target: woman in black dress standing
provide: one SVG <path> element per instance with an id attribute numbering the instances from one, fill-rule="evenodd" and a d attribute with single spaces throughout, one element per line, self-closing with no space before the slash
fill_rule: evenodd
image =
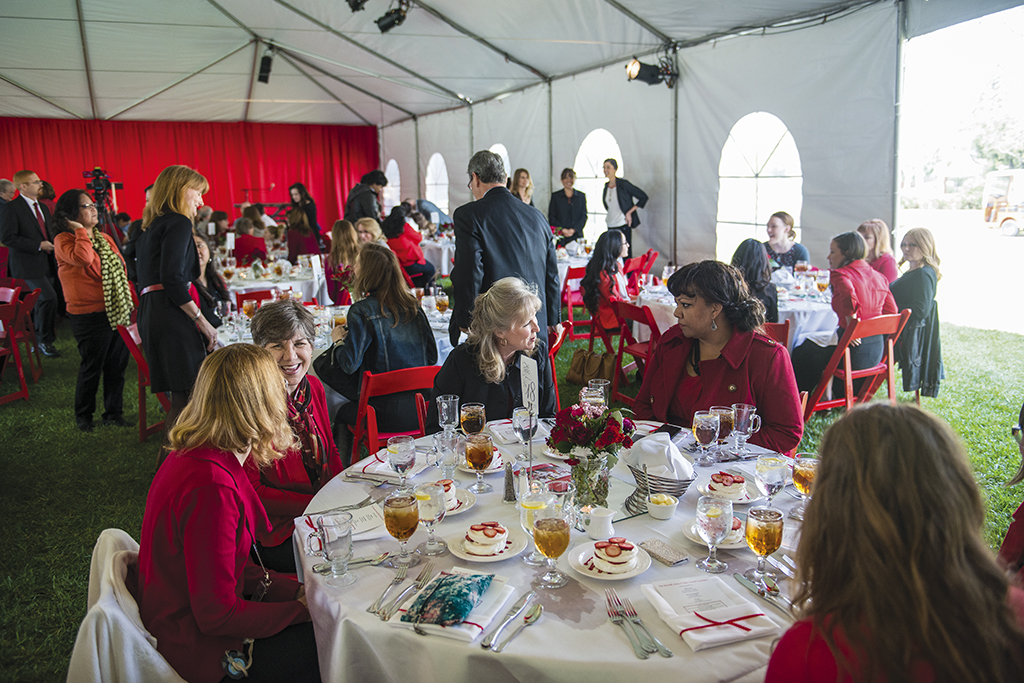
<path id="1" fill-rule="evenodd" d="M 561 173 L 561 181 L 564 189 L 553 193 L 549 203 L 548 217 L 550 225 L 559 229 L 558 246 L 564 246 L 570 242 L 583 237 L 583 230 L 588 218 L 587 214 L 586 197 L 584 193 L 574 190 L 574 184 L 576 177 L 575 170 L 567 167 Z"/>
<path id="2" fill-rule="evenodd" d="M 628 257 L 632 258 L 632 229 L 640 226 L 640 219 L 636 212 L 637 208 L 643 208 L 648 200 L 648 196 L 642 190 L 623 178 L 617 178 L 616 173 L 618 169 L 617 160 L 610 158 L 604 161 L 603 170 L 608 181 L 605 186 L 602 200 L 607 213 L 606 224 L 607 229 L 617 229 L 623 233 L 629 246 Z"/>
<path id="3" fill-rule="evenodd" d="M 185 166 L 169 166 L 160 173 L 151 192 L 151 202 L 146 206 L 136 252 L 140 303 L 138 325 L 150 371 L 151 392 L 168 392 L 171 405 L 165 420 L 165 435 L 187 402 L 200 367 L 208 351 L 214 350 L 217 340 L 216 331 L 203 315 L 190 293 L 190 283 L 200 276 L 199 258 L 192 234 L 193 219 L 199 207 L 203 205 L 202 196 L 210 187 L 202 175 Z"/>
<path id="4" fill-rule="evenodd" d="M 296 183 L 289 187 L 291 202 L 291 207 L 300 209 L 305 213 L 307 221 L 311 230 L 319 235 L 320 229 L 317 219 L 317 208 L 315 202 L 309 193 L 306 187 L 301 183 Z"/>

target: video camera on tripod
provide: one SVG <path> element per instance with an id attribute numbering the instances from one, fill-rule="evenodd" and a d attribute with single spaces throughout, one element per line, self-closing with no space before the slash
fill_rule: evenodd
<path id="1" fill-rule="evenodd" d="M 111 190 L 123 190 L 123 183 L 113 183 L 111 177 L 98 165 L 91 171 L 83 171 L 82 176 L 91 180 L 86 183 L 86 192 L 91 191 L 98 215 L 98 223 L 102 230 L 113 237 L 120 247 L 120 237 L 113 218 L 113 202 L 111 196 Z"/>

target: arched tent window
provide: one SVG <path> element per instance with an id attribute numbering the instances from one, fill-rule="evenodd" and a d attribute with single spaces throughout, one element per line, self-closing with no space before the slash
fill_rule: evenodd
<path id="1" fill-rule="evenodd" d="M 496 143 L 489 148 L 489 151 L 494 153 L 501 157 L 503 164 L 503 166 L 506 176 L 511 176 L 512 172 L 511 166 L 507 149 L 502 143 Z"/>
<path id="2" fill-rule="evenodd" d="M 391 209 L 401 202 L 401 183 L 400 172 L 396 159 L 391 159 L 386 163 L 385 174 L 389 183 L 384 188 L 382 192 L 383 196 L 384 210 L 385 214 L 390 214 Z"/>
<path id="3" fill-rule="evenodd" d="M 794 217 L 799 240 L 802 203 L 802 173 L 799 155 L 794 138 L 780 119 L 766 112 L 754 112 L 743 117 L 734 125 L 723 148 L 719 170 L 720 183 L 718 203 L 716 256 L 720 260 L 728 262 L 739 243 L 752 237 L 764 242 L 767 238 L 764 227 L 772 214 L 778 211 L 786 211 Z"/>
<path id="4" fill-rule="evenodd" d="M 581 145 L 574 161 L 573 168 L 577 175 L 574 187 L 587 196 L 588 219 L 584 232 L 586 239 L 593 240 L 606 230 L 606 211 L 603 205 L 602 196 L 606 180 L 603 171 L 603 163 L 605 159 L 612 158 L 617 159 L 619 167 L 618 174 L 621 178 L 624 173 L 624 165 L 620 148 L 613 135 L 605 129 L 595 129 L 586 136 Z"/>
<path id="5" fill-rule="evenodd" d="M 449 198 L 448 194 L 449 184 L 447 168 L 443 156 L 439 153 L 433 153 L 429 159 L 426 172 L 426 199 L 436 205 L 444 213 L 449 213 Z"/>

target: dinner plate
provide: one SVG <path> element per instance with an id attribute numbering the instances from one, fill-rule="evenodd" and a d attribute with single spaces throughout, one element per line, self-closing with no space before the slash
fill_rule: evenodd
<path id="1" fill-rule="evenodd" d="M 449 549 L 454 556 L 467 561 L 486 563 L 502 561 L 520 554 L 528 546 L 528 541 L 524 532 L 506 527 L 508 534 L 505 549 L 496 555 L 486 556 L 473 555 L 464 551 L 463 543 L 467 532 L 463 531 L 459 534 L 446 539 Z"/>
<path id="2" fill-rule="evenodd" d="M 699 535 L 696 528 L 697 521 L 696 518 L 691 518 L 682 524 L 682 532 L 687 539 L 707 549 L 707 544 Z M 717 547 L 721 549 L 731 550 L 747 548 L 747 544 L 745 538 L 741 532 L 740 541 L 733 543 L 720 543 Z"/>
<path id="3" fill-rule="evenodd" d="M 455 509 L 446 511 L 446 516 L 455 515 L 465 512 L 474 506 L 476 502 L 476 495 L 465 489 L 457 488 L 456 494 L 458 503 Z"/>
<path id="4" fill-rule="evenodd" d="M 754 482 L 746 480 L 746 496 L 742 499 L 724 499 L 729 500 L 735 505 L 747 505 L 755 503 L 765 498 L 761 493 Z M 703 496 L 715 496 L 718 495 L 707 487 L 710 482 L 705 482 L 697 486 L 698 492 Z"/>
<path id="5" fill-rule="evenodd" d="M 495 448 L 492 464 L 489 468 L 483 470 L 483 474 L 492 474 L 504 471 L 504 464 L 501 453 Z M 473 474 L 475 475 L 477 471 L 470 468 L 464 461 L 457 466 L 457 470 L 467 473 Z"/>
<path id="6" fill-rule="evenodd" d="M 577 572 L 584 576 L 598 580 L 613 581 L 629 579 L 641 574 L 651 566 L 651 557 L 644 549 L 635 544 L 637 551 L 637 563 L 633 570 L 619 574 L 608 574 L 597 569 L 588 563 L 594 557 L 596 541 L 574 546 L 569 552 L 568 560 L 571 567 Z"/>

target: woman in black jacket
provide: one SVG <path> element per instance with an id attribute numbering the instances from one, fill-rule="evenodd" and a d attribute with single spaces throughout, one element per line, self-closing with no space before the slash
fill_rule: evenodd
<path id="1" fill-rule="evenodd" d="M 648 200 L 647 194 L 624 178 L 616 178 L 618 167 L 616 159 L 610 158 L 604 161 L 603 169 L 608 181 L 605 186 L 603 196 L 603 204 L 608 212 L 606 222 L 607 228 L 614 228 L 623 232 L 629 245 L 628 257 L 632 257 L 632 231 L 634 227 L 639 227 L 641 221 L 635 210 L 644 207 Z"/>
<path id="2" fill-rule="evenodd" d="M 558 229 L 558 246 L 563 247 L 568 243 L 583 237 L 583 230 L 588 219 L 585 193 L 574 190 L 573 186 L 577 176 L 572 168 L 564 168 L 561 174 L 561 181 L 564 189 L 553 193 L 550 200 L 548 214 L 549 224 Z"/>
<path id="3" fill-rule="evenodd" d="M 302 209 L 306 216 L 309 226 L 313 232 L 319 234 L 320 228 L 317 219 L 317 208 L 315 202 L 309 193 L 306 187 L 301 183 L 296 183 L 289 187 L 291 202 L 291 207 Z"/>
<path id="4" fill-rule="evenodd" d="M 348 196 L 345 207 L 344 218 L 354 224 L 361 218 L 371 218 L 380 221 L 382 210 L 377 196 L 388 183 L 386 175 L 378 169 L 365 174 L 357 185 L 353 187 Z"/>

